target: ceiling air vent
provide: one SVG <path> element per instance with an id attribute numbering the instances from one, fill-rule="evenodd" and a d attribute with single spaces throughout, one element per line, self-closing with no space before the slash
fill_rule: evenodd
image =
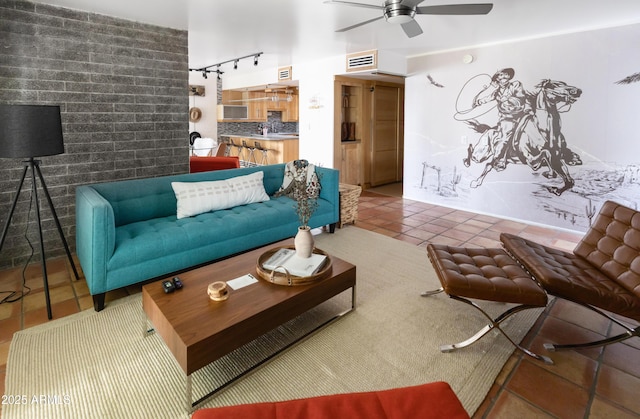
<path id="1" fill-rule="evenodd" d="M 286 67 L 282 67 L 278 69 L 278 79 L 279 81 L 288 80 L 292 80 L 292 68 L 293 67 L 290 66 Z"/>
<path id="2" fill-rule="evenodd" d="M 372 70 L 377 68 L 377 49 L 372 51 L 368 51 L 351 54 L 347 55 L 346 72 L 358 71 L 367 70 Z"/>

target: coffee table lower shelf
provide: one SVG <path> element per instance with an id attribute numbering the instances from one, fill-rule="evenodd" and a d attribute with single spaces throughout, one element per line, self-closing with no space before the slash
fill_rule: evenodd
<path id="1" fill-rule="evenodd" d="M 161 280 L 142 287 L 143 309 L 146 315 L 145 326 L 145 335 L 149 335 L 149 324 L 160 335 L 186 376 L 186 405 L 189 413 L 211 397 L 234 383 L 284 351 L 355 309 L 356 299 L 356 266 L 331 255 L 331 271 L 328 276 L 311 284 L 292 287 L 278 285 L 262 280 L 247 286 L 231 291 L 228 300 L 217 302 L 209 299 L 207 288 L 210 283 L 217 281 L 228 281 L 250 273 L 256 277 L 256 261 L 269 247 L 264 247 L 249 252 L 180 274 L 184 287 L 169 294 L 164 293 Z M 351 290 L 351 303 L 349 307 L 296 338 L 262 360 L 196 400 L 192 402 L 192 374 L 237 349 L 348 290 Z M 271 246 L 287 246 L 287 240 Z"/>
<path id="2" fill-rule="evenodd" d="M 192 389 L 192 374 L 186 376 L 186 395 L 187 405 L 189 412 L 193 412 L 195 408 L 203 403 L 221 391 L 234 384 L 245 376 L 271 360 L 293 346 L 299 343 L 305 339 L 349 313 L 355 309 L 355 287 L 352 287 L 352 294 L 351 307 L 337 314 L 331 318 L 320 324 L 311 330 L 303 334 L 288 344 L 279 349 L 261 361 L 253 365 L 228 381 L 219 386 L 197 400 L 192 402 L 193 398 Z"/>

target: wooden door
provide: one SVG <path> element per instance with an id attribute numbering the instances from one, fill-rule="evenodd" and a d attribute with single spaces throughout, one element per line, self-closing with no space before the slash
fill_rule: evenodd
<path id="1" fill-rule="evenodd" d="M 371 187 L 400 181 L 402 177 L 402 152 L 401 139 L 402 131 L 401 127 L 402 107 L 402 93 L 401 88 L 392 86 L 376 85 L 373 93 L 371 151 L 371 168 L 370 179 Z"/>

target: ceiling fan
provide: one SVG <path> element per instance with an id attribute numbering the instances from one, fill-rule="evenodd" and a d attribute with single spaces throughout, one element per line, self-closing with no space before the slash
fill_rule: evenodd
<path id="1" fill-rule="evenodd" d="M 382 6 L 338 0 L 327 0 L 323 3 L 335 4 L 366 8 L 382 10 L 383 15 L 348 27 L 337 30 L 336 32 L 344 32 L 384 18 L 389 22 L 400 24 L 406 35 L 410 38 L 417 36 L 423 33 L 419 24 L 414 20 L 414 16 L 422 14 L 429 15 L 474 15 L 487 14 L 494 8 L 492 3 L 459 4 L 447 5 L 425 6 L 419 7 L 417 6 L 425 0 L 386 0 Z"/>

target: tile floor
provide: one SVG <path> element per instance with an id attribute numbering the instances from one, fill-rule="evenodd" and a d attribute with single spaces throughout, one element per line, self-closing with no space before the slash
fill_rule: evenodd
<path id="1" fill-rule="evenodd" d="M 556 364 L 548 366 L 515 352 L 505 365 L 484 402 L 473 417 L 482 418 L 625 418 L 640 417 L 640 339 L 634 337 L 624 342 L 597 349 L 578 351 L 562 351 L 549 354 Z M 424 247 L 429 242 L 473 246 L 497 246 L 499 232 L 512 232 L 551 246 L 572 250 L 580 235 L 533 226 L 503 219 L 446 208 L 366 191 L 360 197 L 357 226 Z M 585 341 L 615 333 L 609 321 L 577 305 L 556 299 L 546 309 L 523 341 L 524 346 L 538 352 L 544 352 L 542 344 L 547 341 Z M 0 305 L 0 394 L 4 394 L 4 380 L 9 346 L 14 332 L 48 321 L 39 264 L 26 269 L 26 283 L 32 290 L 21 302 Z M 92 308 L 92 301 L 84 280 L 74 281 L 65 257 L 48 261 L 49 278 L 54 319 Z M 0 290 L 20 289 L 22 282 L 22 269 L 0 271 Z M 107 301 L 140 291 L 138 286 L 107 293 Z M 1 300 L 8 294 L 0 294 Z"/>

